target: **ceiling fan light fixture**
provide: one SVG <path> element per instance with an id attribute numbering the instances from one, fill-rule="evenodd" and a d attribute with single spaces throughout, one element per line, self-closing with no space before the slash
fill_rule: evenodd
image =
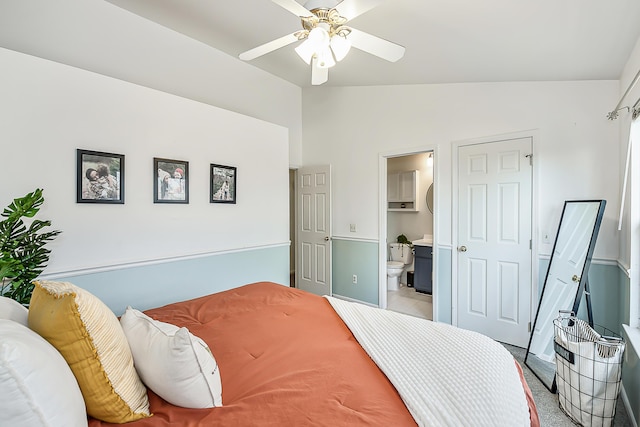
<path id="1" fill-rule="evenodd" d="M 328 63 L 333 62 L 334 66 L 336 61 L 325 59 L 327 51 L 331 57 L 330 44 L 330 39 L 329 34 L 326 29 L 320 26 L 317 26 L 310 31 L 305 41 L 295 48 L 296 53 L 308 64 L 310 65 L 311 61 L 314 56 L 322 60 L 323 63 Z"/>
<path id="2" fill-rule="evenodd" d="M 351 42 L 344 36 L 343 36 L 337 34 L 331 37 L 330 45 L 336 60 L 339 62 L 344 59 L 350 50 L 351 46 Z"/>
<path id="3" fill-rule="evenodd" d="M 299 57 L 309 65 L 311 64 L 311 61 L 315 53 L 315 46 L 307 39 L 294 49 Z"/>

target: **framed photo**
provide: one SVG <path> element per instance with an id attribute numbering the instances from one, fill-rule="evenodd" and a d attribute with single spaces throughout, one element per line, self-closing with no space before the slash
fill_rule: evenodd
<path id="1" fill-rule="evenodd" d="M 153 158 L 154 168 L 154 203 L 189 203 L 189 164 L 187 161 L 159 158 Z"/>
<path id="2" fill-rule="evenodd" d="M 235 204 L 237 199 L 237 171 L 236 167 L 212 164 L 210 166 L 210 203 L 228 203 Z"/>
<path id="3" fill-rule="evenodd" d="M 124 204 L 124 155 L 109 153 L 77 149 L 77 203 L 107 203 Z"/>

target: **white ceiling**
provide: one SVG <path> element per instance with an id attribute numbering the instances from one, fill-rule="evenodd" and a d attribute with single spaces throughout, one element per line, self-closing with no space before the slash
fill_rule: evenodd
<path id="1" fill-rule="evenodd" d="M 640 0 L 359 0 L 360 4 L 382 3 L 351 21 L 348 25 L 406 47 L 406 54 L 397 63 L 391 63 L 355 49 L 329 72 L 329 81 L 324 85 L 337 86 L 511 81 L 617 80 L 640 35 Z M 109 2 L 212 46 L 235 57 L 242 52 L 300 29 L 300 19 L 270 0 L 108 0 Z M 253 65 L 302 87 L 310 86 L 311 70 L 295 53 L 293 44 L 251 61 Z"/>

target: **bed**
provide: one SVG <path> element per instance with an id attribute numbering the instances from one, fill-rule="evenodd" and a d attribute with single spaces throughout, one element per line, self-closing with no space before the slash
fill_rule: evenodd
<path id="1" fill-rule="evenodd" d="M 149 391 L 152 417 L 132 423 L 131 427 L 186 425 L 247 426 L 320 425 L 343 426 L 366 425 L 399 426 L 416 424 L 395 387 L 358 343 L 353 334 L 327 299 L 298 290 L 271 283 L 256 283 L 205 297 L 146 311 L 151 318 L 185 327 L 208 343 L 218 362 L 222 379 L 224 403 L 222 407 L 202 410 L 192 410 L 171 406 Z M 109 425 L 91 419 L 90 426 L 95 427 Z M 523 396 L 528 392 L 523 385 Z"/>
<path id="2" fill-rule="evenodd" d="M 386 426 L 443 425 L 540 426 L 532 396 L 518 364 L 501 345 L 477 333 L 351 302 L 320 296 L 269 282 L 260 282 L 199 298 L 145 311 L 152 320 L 185 328 L 208 345 L 217 362 L 222 388 L 222 406 L 204 409 L 190 409 L 170 404 L 149 388 L 145 391 L 152 416 L 124 424 L 131 427 L 274 426 Z M 89 427 L 102 427 L 118 425 L 88 417 Z M 37 330 L 38 322 L 29 313 L 29 324 Z M 32 308 L 40 304 L 32 299 Z"/>

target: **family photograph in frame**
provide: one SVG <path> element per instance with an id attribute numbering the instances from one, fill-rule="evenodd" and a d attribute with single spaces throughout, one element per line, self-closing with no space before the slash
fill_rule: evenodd
<path id="1" fill-rule="evenodd" d="M 153 158 L 154 169 L 154 203 L 189 203 L 189 164 L 187 161 L 159 158 Z"/>
<path id="2" fill-rule="evenodd" d="M 86 150 L 81 149 L 77 149 L 77 203 L 107 203 L 124 204 L 124 155 Z"/>
<path id="3" fill-rule="evenodd" d="M 237 197 L 237 171 L 236 167 L 212 164 L 210 166 L 210 203 L 226 203 L 235 204 Z"/>

